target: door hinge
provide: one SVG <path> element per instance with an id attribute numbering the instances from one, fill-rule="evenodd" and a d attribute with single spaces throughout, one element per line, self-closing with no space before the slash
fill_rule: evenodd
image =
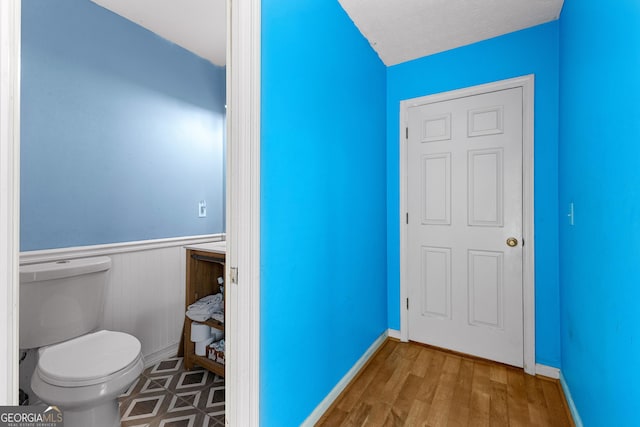
<path id="1" fill-rule="evenodd" d="M 410 223 L 409 222 L 409 216 L 407 211 L 406 216 L 406 224 Z"/>
<path id="2" fill-rule="evenodd" d="M 406 139 L 408 139 L 408 127 L 406 127 L 405 130 Z"/>
<path id="3" fill-rule="evenodd" d="M 231 267 L 230 270 L 230 275 L 231 283 L 236 284 L 238 283 L 238 268 L 236 267 Z"/>
<path id="4" fill-rule="evenodd" d="M 406 298 L 406 309 L 409 310 L 409 298 Z"/>

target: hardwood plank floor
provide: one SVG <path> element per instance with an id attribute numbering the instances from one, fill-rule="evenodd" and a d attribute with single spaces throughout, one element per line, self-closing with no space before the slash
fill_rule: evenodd
<path id="1" fill-rule="evenodd" d="M 448 426 L 456 427 L 471 426 L 523 426 L 556 427 L 573 426 L 562 390 L 557 380 L 527 375 L 520 369 L 415 343 L 403 343 L 388 338 L 370 361 L 337 399 L 315 426 L 324 427 L 347 426 L 427 426 L 431 427 Z"/>

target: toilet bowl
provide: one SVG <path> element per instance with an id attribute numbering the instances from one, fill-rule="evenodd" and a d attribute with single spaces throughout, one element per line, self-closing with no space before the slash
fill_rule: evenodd
<path id="1" fill-rule="evenodd" d="M 27 265 L 20 266 L 20 348 L 24 350 L 37 349 L 37 363 L 29 382 L 32 392 L 46 404 L 57 406 L 62 410 L 65 427 L 115 427 L 120 425 L 117 397 L 128 389 L 144 369 L 140 341 L 134 336 L 121 332 L 100 330 L 105 294 L 111 261 L 107 256 Z"/>
<path id="2" fill-rule="evenodd" d="M 49 405 L 55 405 L 63 408 L 64 426 L 76 426 L 115 427 L 120 425 L 120 420 L 117 399 L 142 372 L 144 368 L 140 342 L 134 337 L 125 333 L 103 330 L 40 349 L 38 363 L 31 381 L 31 386 L 36 395 Z"/>

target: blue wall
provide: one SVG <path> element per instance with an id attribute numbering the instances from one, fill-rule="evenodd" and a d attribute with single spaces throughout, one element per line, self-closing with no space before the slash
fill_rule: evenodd
<path id="1" fill-rule="evenodd" d="M 261 426 L 299 426 L 387 327 L 386 308 L 385 67 L 335 0 L 262 0 L 262 81 L 261 270 Z"/>
<path id="2" fill-rule="evenodd" d="M 388 300 L 389 328 L 400 329 L 399 289 L 399 104 L 402 100 L 472 86 L 529 74 L 535 74 L 535 167 L 536 311 L 536 359 L 538 363 L 559 367 L 560 357 L 559 321 L 557 187 L 558 113 L 558 25 L 557 21 L 387 68 L 387 212 Z"/>
<path id="3" fill-rule="evenodd" d="M 210 63 L 87 0 L 23 0 L 22 8 L 21 217 L 21 251 L 223 232 L 224 186 L 223 130 L 225 110 L 225 70 Z M 208 217 L 197 218 L 197 202 L 202 199 L 207 201 Z"/>
<path id="4" fill-rule="evenodd" d="M 640 208 L 640 105 L 637 100 L 640 92 L 640 5 L 636 0 L 622 0 L 605 4 L 592 0 L 565 0 L 560 22 L 561 43 L 560 172 L 560 231 L 562 328 L 562 367 L 564 376 L 585 426 L 638 426 L 638 403 L 640 399 L 638 364 L 640 360 Z M 575 204 L 575 225 L 570 227 L 566 215 L 570 201 Z"/>

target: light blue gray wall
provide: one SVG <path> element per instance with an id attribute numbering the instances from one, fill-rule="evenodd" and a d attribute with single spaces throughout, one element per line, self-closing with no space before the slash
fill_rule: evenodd
<path id="1" fill-rule="evenodd" d="M 225 69 L 212 64 L 87 0 L 23 0 L 22 5 L 21 219 L 21 251 L 216 233 L 224 231 L 224 177 Z M 207 200 L 207 218 L 197 218 L 198 200 Z"/>

